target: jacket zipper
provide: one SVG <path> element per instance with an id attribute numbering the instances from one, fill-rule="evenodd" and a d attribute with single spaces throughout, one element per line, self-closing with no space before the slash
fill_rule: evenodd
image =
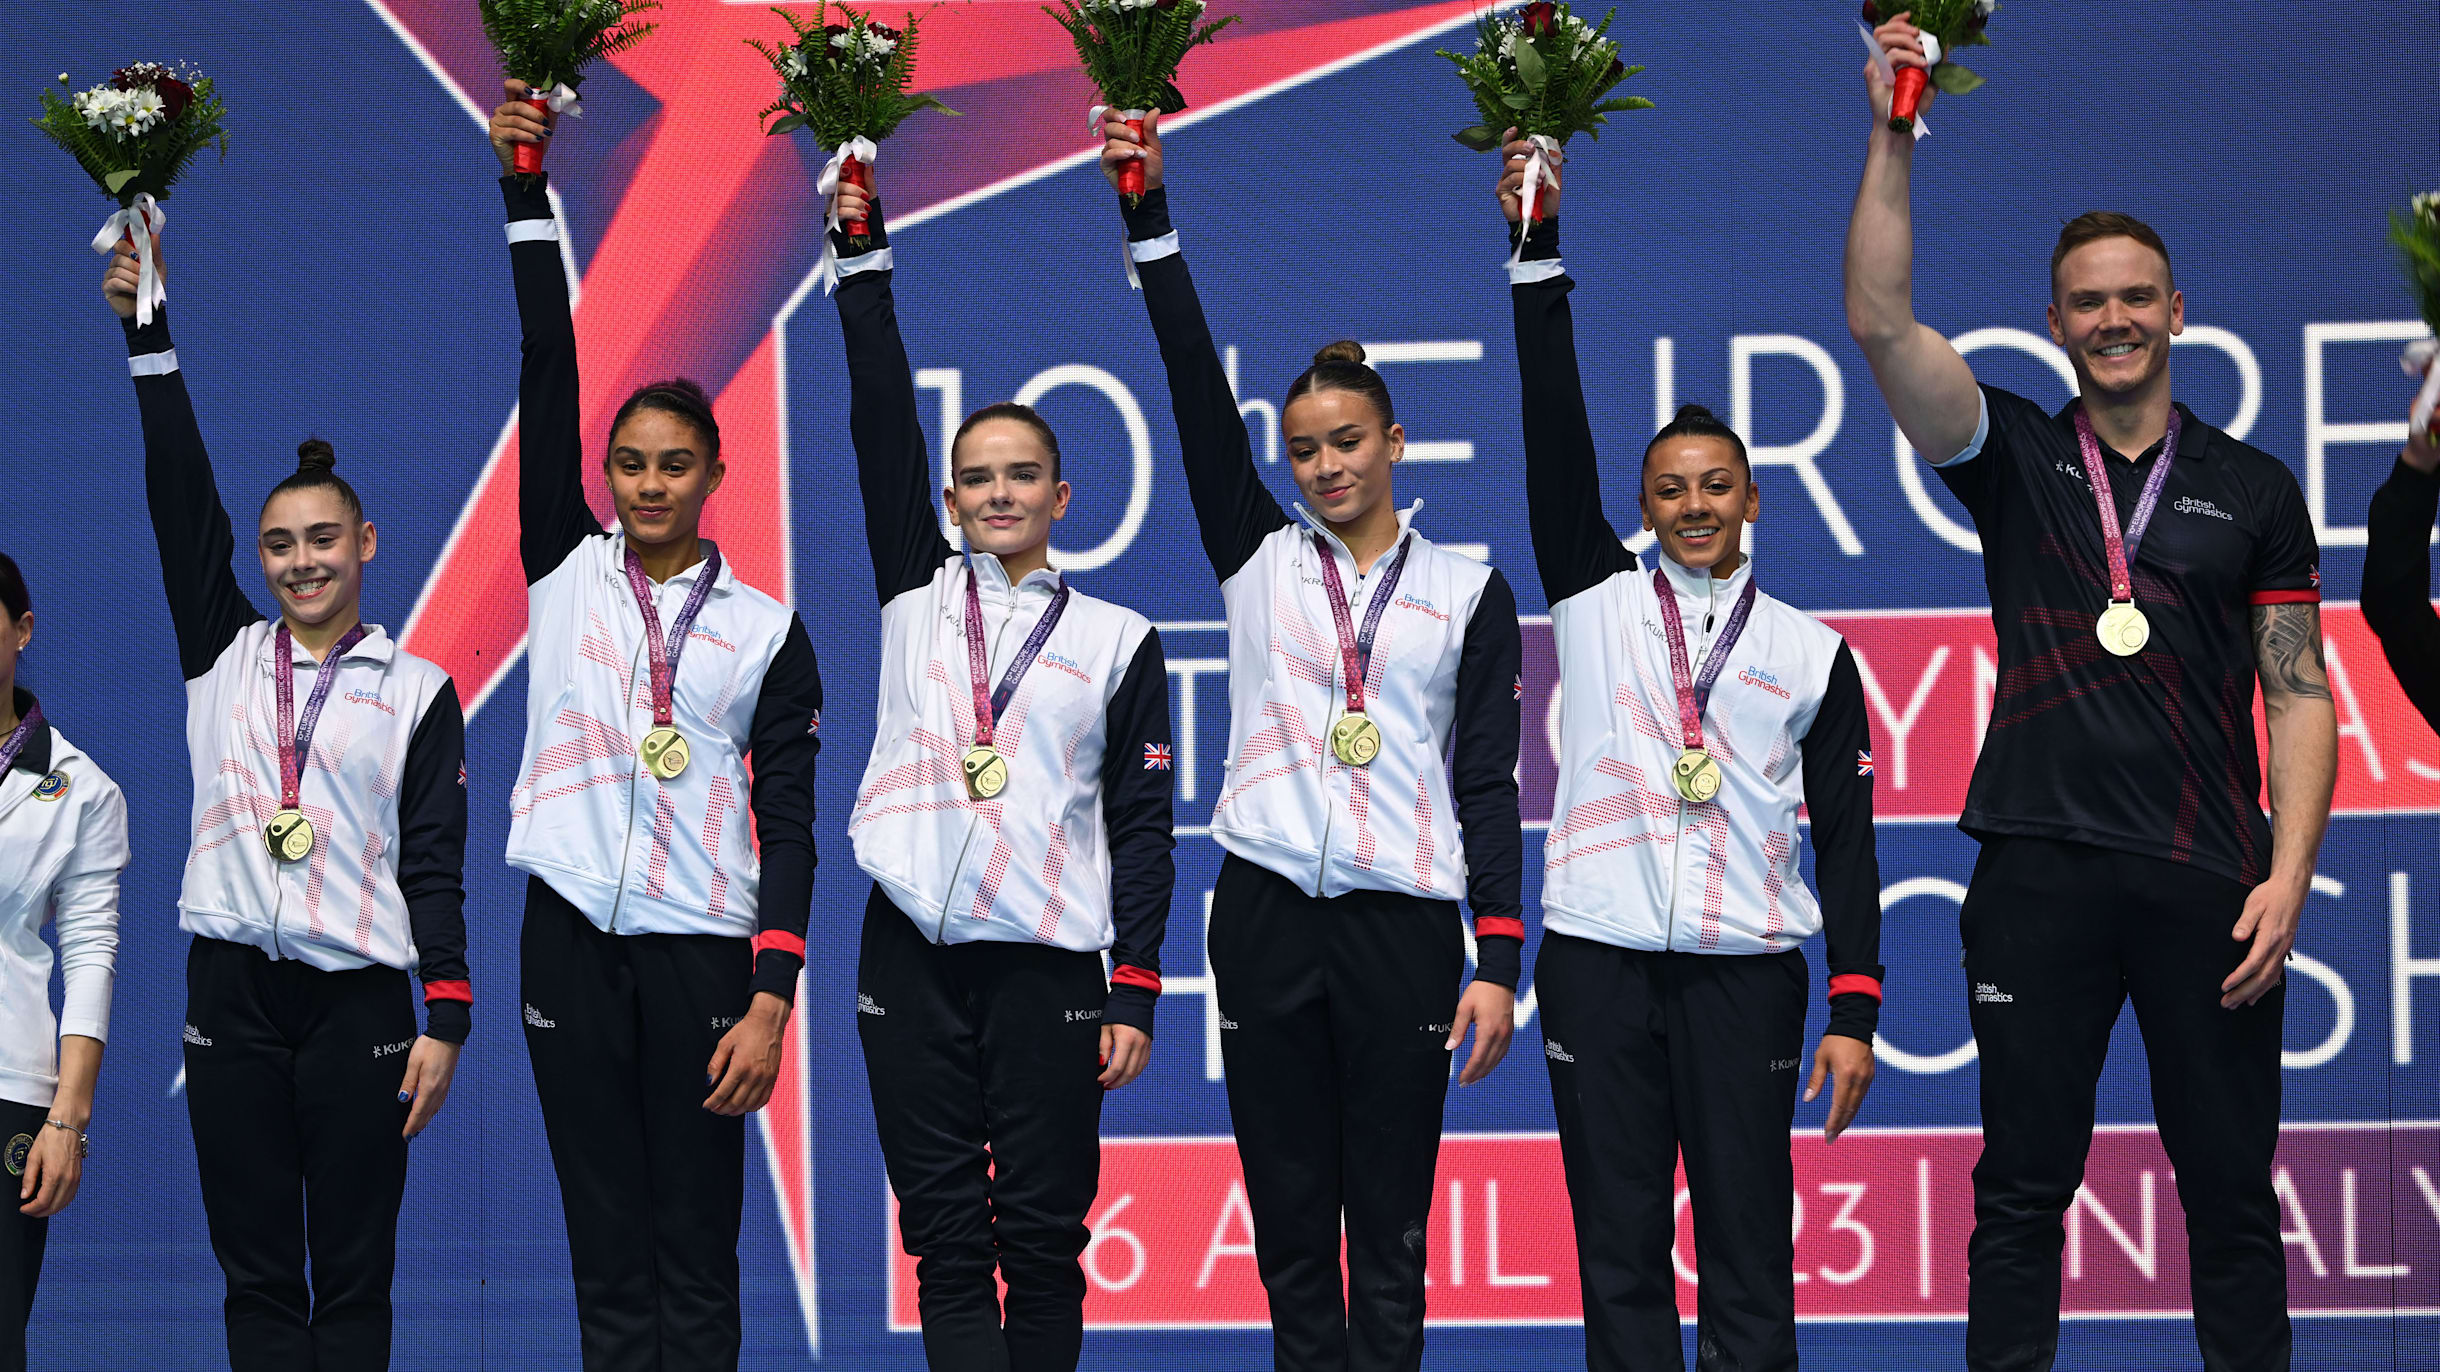
<path id="1" fill-rule="evenodd" d="M 979 814 L 970 806 L 968 812 L 968 825 L 959 856 L 942 901 L 934 942 L 939 946 L 946 946 L 946 924 L 949 917 L 949 904 L 954 899 L 980 823 Z M 1016 617 L 1017 588 L 1011 585 L 1012 605 L 993 637 L 991 651 L 987 654 L 986 679 L 990 678 L 990 668 L 1005 643 L 1006 633 Z M 966 574 L 973 576 L 970 568 Z"/>
<path id="2" fill-rule="evenodd" d="M 1673 844 L 1665 950 L 1675 951 L 1676 914 L 1678 910 L 1683 852 L 1686 845 L 1688 804 L 1681 796 L 1678 803 L 1677 828 L 1677 841 Z M 1718 593 L 1717 581 L 1706 577 L 1708 598 L 1703 617 L 1703 633 L 1708 636 L 1716 612 Z M 1674 582 L 1663 578 L 1669 595 L 1676 595 Z M 1690 659 L 1692 669 L 1699 672 L 1702 662 L 1698 659 Z M 1710 645 L 1706 636 L 1704 656 L 1708 656 Z"/>
<path id="3" fill-rule="evenodd" d="M 618 919 L 623 910 L 628 874 L 630 869 L 636 817 L 638 809 L 637 801 L 644 769 L 639 755 L 631 772 L 630 788 L 627 799 L 628 818 L 621 851 L 621 863 L 617 890 L 610 919 L 610 933 L 618 933 Z M 642 654 L 645 649 L 645 636 L 639 633 L 636 649 L 631 657 L 630 673 L 624 688 L 623 713 L 632 713 L 632 689 L 637 671 L 643 667 Z M 673 679 L 672 690 L 674 712 L 675 684 Z"/>

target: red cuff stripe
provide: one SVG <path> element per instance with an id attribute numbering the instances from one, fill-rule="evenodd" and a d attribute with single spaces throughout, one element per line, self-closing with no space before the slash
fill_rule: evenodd
<path id="1" fill-rule="evenodd" d="M 1162 979 L 1159 973 L 1130 965 L 1121 964 L 1115 967 L 1110 979 L 1114 986 L 1121 985 L 1140 987 L 1158 995 L 1162 988 Z"/>
<path id="2" fill-rule="evenodd" d="M 1843 974 L 1830 977 L 1828 984 L 1828 995 L 1833 998 L 1842 994 L 1855 993 L 1868 995 L 1878 1003 L 1882 1000 L 1882 985 L 1877 979 L 1863 974 Z"/>
<path id="3" fill-rule="evenodd" d="M 472 999 L 470 982 L 463 980 L 450 981 L 432 981 L 424 984 L 424 998 L 426 1002 L 437 1001 L 455 1001 L 471 1004 Z"/>
<path id="4" fill-rule="evenodd" d="M 805 953 L 805 939 L 777 930 L 766 930 L 755 935 L 751 941 L 752 951 L 757 955 L 763 951 L 777 951 L 792 954 L 802 959 Z"/>
<path id="5" fill-rule="evenodd" d="M 2257 590 L 2250 595 L 2250 603 L 2254 605 L 2297 603 L 2319 603 L 2322 598 L 2318 589 L 2297 589 L 2293 590 Z"/>
<path id="6" fill-rule="evenodd" d="M 1521 918 L 1509 917 L 1479 917 L 1475 924 L 1475 933 L 1478 939 L 1486 936 L 1515 938 L 1522 941 L 1524 937 L 1524 927 Z"/>

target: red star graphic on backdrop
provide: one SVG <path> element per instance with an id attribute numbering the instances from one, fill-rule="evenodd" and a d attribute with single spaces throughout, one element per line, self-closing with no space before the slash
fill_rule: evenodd
<path id="1" fill-rule="evenodd" d="M 819 250 L 812 179 L 821 155 L 799 140 L 765 138 L 756 117 L 775 89 L 769 67 L 743 40 L 784 38 L 786 26 L 762 4 L 717 0 L 665 0 L 656 33 L 611 63 L 635 92 L 598 80 L 586 91 L 593 118 L 564 122 L 552 156 L 559 188 L 596 213 L 569 212 L 571 234 L 591 244 L 574 318 L 583 370 L 582 432 L 601 435 L 618 401 L 641 383 L 672 375 L 695 376 L 715 397 L 729 473 L 705 526 L 748 583 L 791 600 L 789 502 L 773 319 L 810 272 Z M 1082 117 L 1092 98 L 1064 33 L 1030 0 L 971 0 L 926 11 L 918 84 L 967 114 L 963 119 L 915 118 L 892 140 L 920 170 L 890 183 L 894 220 L 900 223 L 1093 155 Z M 403 646 L 450 671 L 473 714 L 519 655 L 522 621 L 500 609 L 524 602 L 516 529 L 517 435 L 511 418 L 402 632 Z M 1242 21 L 1188 59 L 1181 82 L 1196 106 L 1176 124 L 1312 79 L 1469 18 L 1478 0 L 1416 4 L 1363 0 L 1222 0 Z M 812 1215 L 811 1122 L 802 1042 L 791 1042 L 763 1128 L 809 1333 L 818 1344 Z M 498 103 L 498 67 L 467 0 L 366 0 L 433 71 L 477 112 Z M 599 469 L 587 464 L 595 510 L 609 512 Z M 617 136 L 617 148 L 570 149 L 571 142 Z M 608 107 L 618 98 L 649 100 L 649 113 Z"/>

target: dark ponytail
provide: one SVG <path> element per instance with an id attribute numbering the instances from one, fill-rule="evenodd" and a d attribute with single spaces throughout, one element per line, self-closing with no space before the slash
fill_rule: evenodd
<path id="1" fill-rule="evenodd" d="M 1745 444 L 1741 437 L 1709 408 L 1700 404 L 1689 403 L 1680 406 L 1669 423 L 1660 429 L 1647 446 L 1645 457 L 1647 463 L 1654 449 L 1667 440 L 1685 437 L 1719 439 L 1732 447 L 1740 464 L 1746 467 L 1750 477 L 1750 462 Z"/>
<path id="2" fill-rule="evenodd" d="M 30 595 L 18 565 L 8 554 L 0 553 L 0 609 L 5 609 L 5 621 L 12 625 L 32 610 Z"/>
<path id="3" fill-rule="evenodd" d="M 698 382 L 684 376 L 648 383 L 634 391 L 616 411 L 609 430 L 613 448 L 619 430 L 639 411 L 650 409 L 670 414 L 686 422 L 698 431 L 707 450 L 703 455 L 707 462 L 718 459 L 720 448 L 719 430 L 708 394 Z"/>
<path id="4" fill-rule="evenodd" d="M 1365 362 L 1366 352 L 1361 344 L 1352 340 L 1339 340 L 1323 347 L 1314 354 L 1313 363 L 1290 387 L 1286 397 L 1288 404 L 1303 396 L 1323 390 L 1342 390 L 1357 393 L 1369 400 L 1379 413 L 1384 431 L 1396 423 L 1390 393 L 1379 373 Z"/>
<path id="5" fill-rule="evenodd" d="M 359 522 L 363 520 L 363 507 L 357 493 L 347 481 L 335 473 L 335 450 L 330 443 L 318 437 L 309 437 L 297 446 L 298 468 L 276 485 L 266 498 L 265 505 L 285 493 L 315 489 L 328 489 L 336 493 L 353 518 Z"/>

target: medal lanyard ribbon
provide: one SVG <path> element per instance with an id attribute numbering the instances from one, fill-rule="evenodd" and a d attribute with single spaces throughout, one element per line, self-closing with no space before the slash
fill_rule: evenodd
<path id="1" fill-rule="evenodd" d="M 2131 564 L 2155 510 L 2157 501 L 2177 450 L 2182 421 L 2178 411 L 2172 407 L 2164 434 L 2161 452 L 2145 482 L 2123 537 L 2120 530 L 2108 468 L 2087 411 L 2079 404 L 2075 424 L 2084 467 L 2099 512 L 2113 601 L 2132 602 Z"/>
<path id="2" fill-rule="evenodd" d="M 977 746 L 992 747 L 997 716 L 1004 711 L 1025 673 L 1038 656 L 1065 610 L 1071 591 L 1062 579 L 1048 606 L 1009 665 L 996 689 L 989 689 L 986 635 L 980 598 L 970 559 L 967 568 L 965 625 L 975 719 L 974 729 Z"/>
<path id="3" fill-rule="evenodd" d="M 1363 714 L 1366 708 L 1365 685 L 1371 653 L 1379 623 L 1395 591 L 1411 549 L 1412 534 L 1402 538 L 1398 552 L 1368 604 L 1360 632 L 1355 628 L 1348 597 L 1328 541 L 1317 533 L 1313 544 L 1321 559 L 1324 584 L 1334 620 L 1346 684 L 1347 711 L 1352 714 Z"/>
<path id="4" fill-rule="evenodd" d="M 1679 708 L 1683 747 L 1692 751 L 1705 747 L 1701 718 L 1709 697 L 1733 647 L 1742 634 L 1758 594 L 1758 585 L 1751 577 L 1708 652 L 1699 675 L 1692 671 L 1676 594 L 1663 569 L 1654 568 L 1654 588 L 1666 629 L 1674 685 Z"/>
<path id="5" fill-rule="evenodd" d="M 310 743 L 321 712 L 336 679 L 338 661 L 366 637 L 367 629 L 360 623 L 352 628 L 325 654 L 301 718 L 295 715 L 293 637 L 284 621 L 275 632 L 274 684 L 283 809 L 299 809 L 302 765 L 309 754 Z"/>
<path id="6" fill-rule="evenodd" d="M 671 624 L 666 646 L 659 617 L 652 598 L 651 584 L 633 547 L 626 549 L 625 572 L 645 626 L 654 722 L 656 727 L 670 727 L 673 715 L 674 676 L 690 630 L 723 566 L 718 547 L 712 547 L 675 621 Z"/>
<path id="7" fill-rule="evenodd" d="M 29 709 L 16 726 L 4 739 L 0 739 L 0 776 L 4 778 L 36 731 L 42 727 L 44 718 L 38 700 L 30 704 Z"/>

